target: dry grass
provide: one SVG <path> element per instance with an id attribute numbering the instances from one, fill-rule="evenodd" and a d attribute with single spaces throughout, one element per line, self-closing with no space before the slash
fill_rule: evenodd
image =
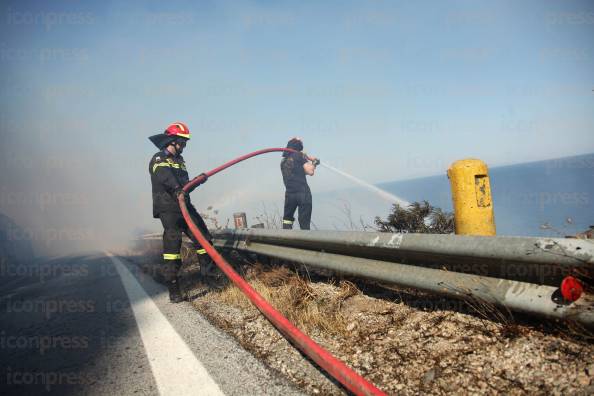
<path id="1" fill-rule="evenodd" d="M 464 301 L 484 324 L 484 320 L 493 321 L 499 324 L 499 336 L 509 339 L 514 339 L 525 333 L 524 328 L 517 323 L 511 311 L 505 307 L 499 307 L 481 298 L 475 297 L 468 293 Z"/>
<path id="2" fill-rule="evenodd" d="M 391 289 L 363 283 L 357 285 L 315 274 L 301 275 L 292 271 L 290 266 L 276 266 L 272 264 L 251 266 L 242 274 L 254 288 L 293 323 L 329 351 L 389 394 L 449 394 L 461 389 L 473 394 L 526 394 L 573 393 L 594 386 L 594 363 L 591 343 L 582 339 L 561 337 L 522 324 L 526 320 L 481 300 L 471 299 L 451 305 L 414 290 Z M 229 285 L 223 289 L 213 290 L 194 301 L 195 306 L 217 325 L 236 337 L 240 344 L 311 394 L 339 395 L 343 393 L 316 372 L 314 367 L 302 362 L 303 358 L 262 316 L 237 288 Z"/>
<path id="3" fill-rule="evenodd" d="M 299 328 L 306 332 L 322 331 L 329 334 L 346 334 L 347 323 L 340 311 L 343 301 L 359 292 L 355 285 L 347 281 L 342 281 L 330 292 L 325 288 L 317 288 L 311 283 L 286 267 L 265 268 L 258 264 L 254 269 L 249 272 L 246 278 L 251 286 L 278 310 Z M 238 288 L 231 284 L 216 293 L 217 300 L 244 310 L 255 309 L 251 303 Z"/>

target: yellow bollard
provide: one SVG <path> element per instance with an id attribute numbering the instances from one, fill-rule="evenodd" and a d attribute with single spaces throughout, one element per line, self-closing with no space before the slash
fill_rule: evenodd
<path id="1" fill-rule="evenodd" d="M 478 235 L 491 236 L 496 234 L 493 207 L 487 166 L 483 161 L 476 159 L 465 159 L 454 162 L 447 171 L 448 177 L 450 181 L 454 211 L 455 233 L 461 235 Z"/>

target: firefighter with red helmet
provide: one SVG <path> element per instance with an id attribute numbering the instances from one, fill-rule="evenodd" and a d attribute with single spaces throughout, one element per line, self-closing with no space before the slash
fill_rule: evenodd
<path id="1" fill-rule="evenodd" d="M 182 263 L 181 254 L 182 232 L 186 233 L 196 245 L 201 267 L 210 264 L 210 258 L 191 234 L 181 212 L 177 198 L 181 194 L 186 194 L 186 200 L 189 213 L 195 223 L 206 237 L 210 240 L 210 235 L 202 218 L 191 203 L 188 195 L 182 190 L 183 186 L 189 182 L 189 178 L 185 163 L 181 154 L 190 138 L 190 130 L 184 123 L 178 122 L 169 125 L 163 133 L 148 137 L 160 150 L 151 158 L 149 165 L 149 172 L 151 177 L 153 204 L 153 217 L 160 219 L 164 229 L 163 238 L 163 268 L 161 272 L 168 286 L 170 301 L 175 303 L 186 300 L 179 288 L 178 273 Z"/>

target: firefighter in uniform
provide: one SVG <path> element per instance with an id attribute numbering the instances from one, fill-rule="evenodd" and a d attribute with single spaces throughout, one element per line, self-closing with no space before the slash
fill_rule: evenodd
<path id="1" fill-rule="evenodd" d="M 294 217 L 295 212 L 298 208 L 298 219 L 301 230 L 309 230 L 310 226 L 312 210 L 312 195 L 306 179 L 306 175 L 313 176 L 317 165 L 319 164 L 319 160 L 314 157 L 309 156 L 302 152 L 304 146 L 300 138 L 293 138 L 288 142 L 286 147 L 294 150 L 297 152 L 283 152 L 281 164 L 280 166 L 284 184 L 286 189 L 285 194 L 283 221 L 283 229 L 292 229 L 295 218 Z"/>
<path id="2" fill-rule="evenodd" d="M 151 177 L 153 204 L 153 217 L 160 219 L 164 229 L 163 238 L 163 268 L 161 272 L 168 286 L 170 302 L 178 303 L 185 299 L 180 290 L 177 275 L 182 263 L 180 254 L 182 239 L 182 232 L 186 233 L 196 245 L 201 267 L 210 263 L 210 258 L 191 234 L 182 215 L 178 200 L 179 194 L 185 194 L 188 210 L 194 222 L 208 240 L 212 239 L 202 218 L 191 203 L 188 194 L 183 192 L 182 187 L 189 182 L 189 178 L 184 160 L 181 155 L 186 144 L 190 137 L 190 131 L 185 124 L 178 122 L 168 126 L 164 133 L 148 137 L 160 150 L 151 158 L 149 165 L 149 172 Z"/>

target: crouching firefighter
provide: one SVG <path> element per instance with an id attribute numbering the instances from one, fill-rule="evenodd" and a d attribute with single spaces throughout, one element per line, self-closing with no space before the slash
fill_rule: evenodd
<path id="1" fill-rule="evenodd" d="M 160 150 L 151 158 L 149 165 L 149 172 L 151 177 L 153 204 L 153 217 L 160 219 L 164 229 L 163 238 L 163 267 L 161 272 L 168 286 L 170 302 L 177 303 L 187 299 L 180 291 L 178 273 L 182 263 L 181 256 L 182 232 L 186 233 L 192 240 L 197 248 L 200 265 L 210 265 L 210 258 L 191 233 L 182 215 L 178 200 L 179 194 L 185 194 L 188 211 L 194 222 L 207 239 L 212 239 L 202 218 L 191 203 L 188 194 L 183 192 L 182 187 L 189 182 L 189 178 L 184 160 L 181 154 L 190 138 L 190 131 L 186 125 L 178 122 L 168 126 L 164 133 L 148 137 Z"/>
<path id="2" fill-rule="evenodd" d="M 301 230 L 309 230 L 310 226 L 312 210 L 312 195 L 306 179 L 306 175 L 313 176 L 315 171 L 316 166 L 320 163 L 317 158 L 309 156 L 302 152 L 304 146 L 300 138 L 292 138 L 287 144 L 286 148 L 292 149 L 296 152 L 283 152 L 281 164 L 280 166 L 284 184 L 286 189 L 285 194 L 283 222 L 283 229 L 293 229 L 294 217 L 295 212 L 298 208 L 298 219 Z"/>

